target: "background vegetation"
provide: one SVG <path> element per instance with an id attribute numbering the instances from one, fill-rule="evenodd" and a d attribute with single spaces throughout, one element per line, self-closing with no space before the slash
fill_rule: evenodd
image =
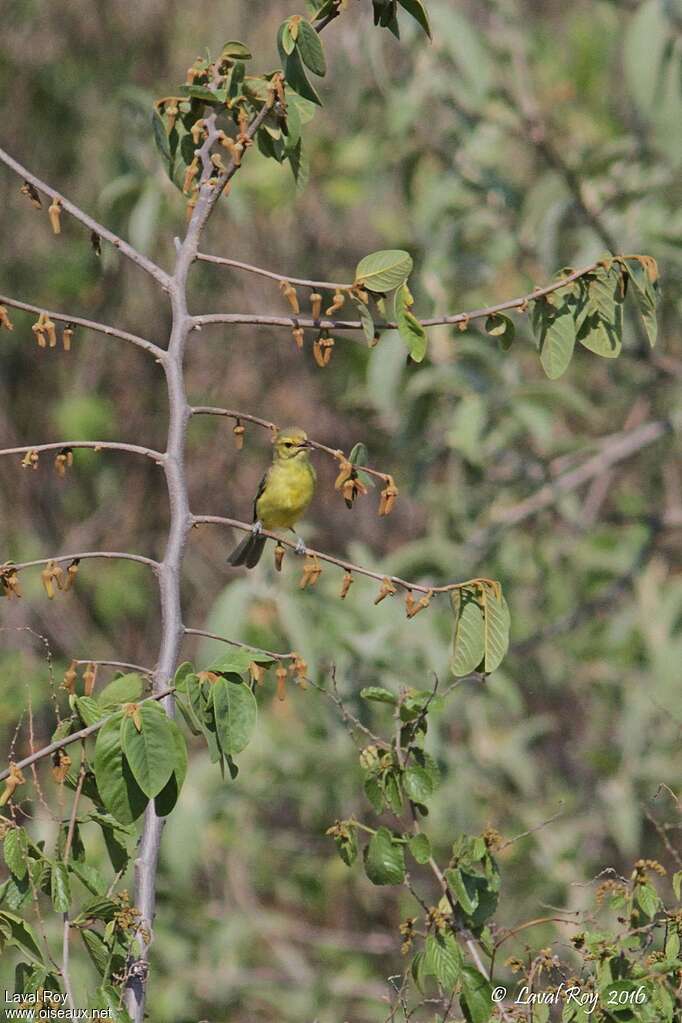
<path id="1" fill-rule="evenodd" d="M 651 253 L 661 266 L 660 341 L 653 355 L 634 319 L 626 321 L 625 352 L 613 362 L 580 350 L 559 382 L 545 379 L 523 315 L 510 354 L 477 330 L 434 329 L 427 361 L 407 366 L 400 339 L 387 335 L 376 349 L 340 342 L 325 372 L 285 336 L 241 327 L 205 329 L 187 354 L 190 386 L 197 402 L 240 408 L 280 423 L 295 422 L 335 449 L 366 441 L 372 464 L 393 473 L 402 493 L 390 520 L 377 518 L 375 493 L 359 500 L 351 514 L 332 488 L 334 465 L 319 462 L 321 485 L 302 533 L 321 548 L 391 572 L 442 582 L 479 573 L 501 579 L 513 613 L 513 649 L 487 682 L 461 684 L 428 736 L 444 778 L 432 811 L 435 842 L 494 825 L 507 839 L 531 831 L 499 854 L 504 885 L 498 920 L 506 925 L 586 906 L 605 868 L 628 875 L 639 856 L 654 856 L 674 872 L 680 833 L 660 824 L 679 826 L 679 665 L 682 659 L 682 480 L 673 431 L 536 509 L 521 503 L 562 473 L 613 447 L 613 435 L 652 422 L 674 423 L 680 400 L 682 271 L 682 7 L 676 2 L 473 3 L 432 0 L 433 45 L 406 18 L 400 45 L 386 32 L 369 32 L 365 2 L 352 1 L 324 42 L 334 69 L 310 140 L 310 185 L 298 191 L 288 171 L 257 155 L 208 229 L 209 250 L 292 274 L 343 280 L 366 251 L 402 247 L 414 254 L 416 310 L 461 311 L 523 294 L 565 265 L 581 266 L 607 251 Z M 387 978 L 401 971 L 398 926 L 411 907 L 399 889 L 377 888 L 340 861 L 325 831 L 333 819 L 367 815 L 349 736 L 332 705 L 294 686 L 282 704 L 262 693 L 262 717 L 236 783 L 223 784 L 203 751 L 191 757 L 187 783 L 164 836 L 149 1011 L 153 1023 L 210 1020 L 373 1023 L 386 1017 Z M 5 6 L 0 70 L 5 145 L 18 158 L 142 249 L 168 259 L 185 216 L 181 198 L 163 173 L 150 132 L 150 105 L 207 44 L 215 52 L 227 37 L 247 39 L 263 67 L 278 64 L 273 39 L 289 5 L 259 0 L 87 4 L 79 1 L 11 2 Z M 368 724 L 381 725 L 382 706 L 370 713 L 357 694 L 366 685 L 427 687 L 448 675 L 449 614 L 435 607 L 406 624 L 400 606 L 388 600 L 373 609 L 374 587 L 359 579 L 341 605 L 336 573 L 325 571 L 315 591 L 298 591 L 296 565 L 276 577 L 269 563 L 247 577 L 225 569 L 225 532 L 201 529 L 193 537 L 185 588 L 187 623 L 275 649 L 298 649 L 321 685 L 333 662 L 348 707 Z M 143 354 L 81 333 L 71 353 L 35 350 L 29 318 L 15 315 L 15 333 L 0 336 L 0 436 L 4 446 L 55 439 L 113 438 L 162 446 L 166 398 Z M 22 602 L 2 601 L 0 727 L 4 749 L 30 693 L 39 742 L 50 734 L 49 673 L 59 676 L 72 658 L 118 658 L 149 665 L 157 646 L 156 594 L 142 567 L 83 565 L 74 591 L 47 602 L 38 578 L 25 578 Z M 81 452 L 63 480 L 44 462 L 35 473 L 6 458 L 0 465 L 0 562 L 94 547 L 160 554 L 167 503 L 160 473 L 148 461 Z M 1 174 L 3 249 L 0 292 L 93 316 L 159 341 L 168 333 L 147 281 L 109 252 L 98 259 L 73 224 L 56 240 L 7 174 Z M 221 420 L 192 424 L 189 490 L 205 512 L 245 518 L 268 452 L 267 434 L 248 428 L 245 449 L 237 453 L 229 426 Z M 201 265 L 193 277 L 195 308 L 284 309 L 275 284 Z M 549 923 L 508 941 L 506 955 L 566 939 L 570 931 Z M 11 955 L 0 964 L 0 987 L 13 987 Z M 187 653 L 205 663 L 218 649 L 206 642 Z M 35 829 L 49 829 L 40 805 L 32 805 Z M 77 977 L 87 982 L 89 964 L 76 961 Z"/>

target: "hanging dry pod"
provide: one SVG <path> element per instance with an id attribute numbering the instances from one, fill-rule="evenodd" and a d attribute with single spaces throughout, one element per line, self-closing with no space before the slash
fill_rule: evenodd
<path id="1" fill-rule="evenodd" d="M 74 328 L 71 324 L 67 324 L 62 333 L 62 340 L 63 350 L 67 352 L 71 350 L 71 345 L 74 332 Z"/>
<path id="2" fill-rule="evenodd" d="M 392 512 L 395 502 L 399 492 L 392 477 L 388 475 L 385 477 L 386 485 L 381 494 L 378 515 L 385 516 Z"/>
<path id="3" fill-rule="evenodd" d="M 412 618 L 421 611 L 425 609 L 429 606 L 433 594 L 433 590 L 429 590 L 427 594 L 423 595 L 419 600 L 415 601 L 410 590 L 406 598 L 407 617 Z"/>
<path id="4" fill-rule="evenodd" d="M 4 328 L 9 331 L 13 331 L 14 327 L 12 322 L 4 305 L 0 305 L 0 327 Z"/>
<path id="5" fill-rule="evenodd" d="M 53 756 L 52 777 L 59 785 L 63 784 L 67 776 L 72 763 L 70 756 L 62 749 L 58 749 Z"/>
<path id="6" fill-rule="evenodd" d="M 186 219 L 188 223 L 191 219 L 197 203 L 196 195 L 188 200 L 186 207 Z"/>
<path id="7" fill-rule="evenodd" d="M 62 448 L 57 454 L 54 461 L 56 474 L 63 478 L 66 474 L 67 468 L 71 468 L 73 464 L 73 452 L 71 448 Z"/>
<path id="8" fill-rule="evenodd" d="M 17 598 L 21 598 L 22 595 L 20 590 L 18 573 L 16 568 L 12 565 L 8 563 L 0 567 L 0 582 L 2 584 L 5 595 L 8 599 Z"/>
<path id="9" fill-rule="evenodd" d="M 218 153 L 213 153 L 210 158 L 212 165 L 222 174 L 226 173 L 226 169 L 223 163 L 221 155 Z"/>
<path id="10" fill-rule="evenodd" d="M 192 191 L 193 182 L 197 175 L 199 170 L 199 162 L 196 157 L 188 166 L 186 170 L 182 189 L 183 193 L 188 194 Z"/>
<path id="11" fill-rule="evenodd" d="M 280 289 L 283 295 L 288 302 L 293 312 L 297 315 L 300 313 L 300 309 L 296 289 L 287 281 L 283 281 L 280 285 Z"/>
<path id="12" fill-rule="evenodd" d="M 345 456 L 341 451 L 336 456 L 339 462 L 339 471 L 334 486 L 336 490 L 342 490 L 345 483 L 350 479 L 353 472 L 353 465 Z"/>
<path id="13" fill-rule="evenodd" d="M 29 450 L 23 457 L 21 463 L 22 468 L 30 468 L 34 470 L 38 470 L 39 460 L 39 455 L 37 451 L 33 450 Z"/>
<path id="14" fill-rule="evenodd" d="M 75 691 L 75 685 L 77 678 L 77 661 L 73 660 L 64 675 L 62 683 L 62 688 L 72 695 Z"/>
<path id="15" fill-rule="evenodd" d="M 55 348 L 57 345 L 56 327 L 53 321 L 50 320 L 48 316 L 46 316 L 43 322 L 43 328 L 47 337 L 49 348 Z"/>
<path id="16" fill-rule="evenodd" d="M 203 119 L 195 121 L 190 131 L 191 136 L 195 147 L 199 145 L 203 134 L 205 122 Z M 221 143 L 223 140 L 221 137 Z"/>
<path id="17" fill-rule="evenodd" d="M 285 548 L 279 541 L 274 548 L 274 555 L 275 567 L 278 572 L 281 572 L 282 567 L 282 563 L 285 555 Z"/>
<path id="18" fill-rule="evenodd" d="M 286 693 L 287 669 L 280 663 L 276 670 L 276 692 L 277 698 L 281 701 L 285 701 Z"/>
<path id="19" fill-rule="evenodd" d="M 321 310 L 322 299 L 322 295 L 316 292 L 310 293 L 311 312 L 312 318 L 315 320 L 319 319 Z"/>
<path id="20" fill-rule="evenodd" d="M 460 332 L 466 332 L 469 327 L 469 318 L 470 317 L 466 316 L 457 323 L 457 327 Z"/>
<path id="21" fill-rule="evenodd" d="M 326 310 L 326 316 L 333 316 L 338 310 L 342 308 L 345 302 L 345 294 L 339 290 L 337 290 L 334 295 L 332 303 Z"/>
<path id="22" fill-rule="evenodd" d="M 235 442 L 235 446 L 238 451 L 242 450 L 244 446 L 245 432 L 245 427 L 238 418 L 233 428 L 233 433 Z"/>
<path id="23" fill-rule="evenodd" d="M 302 576 L 299 583 L 299 589 L 304 589 L 310 586 L 314 586 L 317 582 L 322 571 L 320 564 L 316 555 L 307 554 Z"/>
<path id="24" fill-rule="evenodd" d="M 55 197 L 49 207 L 48 212 L 51 226 L 54 234 L 58 236 L 61 232 L 61 215 L 62 209 L 61 204 L 61 200 Z"/>
<path id="25" fill-rule="evenodd" d="M 306 661 L 297 654 L 296 654 L 290 666 L 290 670 L 292 674 L 296 679 L 301 689 L 307 689 L 307 676 L 308 666 Z"/>
<path id="26" fill-rule="evenodd" d="M 5 782 L 5 787 L 3 792 L 0 796 L 0 807 L 5 805 L 12 797 L 18 786 L 25 783 L 25 779 L 20 769 L 13 762 L 9 766 L 9 776 Z"/>
<path id="27" fill-rule="evenodd" d="M 90 234 L 90 242 L 94 252 L 97 257 L 101 256 L 101 238 L 97 232 L 93 230 Z"/>
<path id="28" fill-rule="evenodd" d="M 345 599 L 348 593 L 350 588 L 354 581 L 353 577 L 350 571 L 346 571 L 343 578 L 342 585 L 340 593 L 340 598 Z"/>
<path id="29" fill-rule="evenodd" d="M 171 100 L 165 107 L 164 112 L 167 117 L 167 130 L 169 134 L 174 128 L 179 113 L 179 109 L 175 101 Z"/>
<path id="30" fill-rule="evenodd" d="M 65 592 L 71 589 L 75 583 L 80 561 L 80 559 L 74 559 L 69 565 L 67 569 L 67 577 L 63 588 Z"/>
<path id="31" fill-rule="evenodd" d="M 37 321 L 33 324 L 32 329 L 33 332 L 39 347 L 43 348 L 47 347 L 47 339 L 44 324 L 47 317 L 46 313 L 41 313 Z"/>
<path id="32" fill-rule="evenodd" d="M 321 347 L 320 338 L 318 337 L 313 344 L 313 354 L 315 362 L 320 368 L 323 368 L 325 364 L 324 359 L 324 354 Z"/>
<path id="33" fill-rule="evenodd" d="M 352 475 L 344 484 L 342 490 L 342 494 L 346 504 L 349 509 L 353 507 L 354 502 L 357 496 L 362 496 L 366 495 L 368 491 L 366 485 L 361 482 L 354 471 Z"/>
<path id="34" fill-rule="evenodd" d="M 297 348 L 299 351 L 302 350 L 304 342 L 304 332 L 303 328 L 299 327 L 295 327 L 292 331 L 292 335 Z"/>
<path id="35" fill-rule="evenodd" d="M 384 577 L 378 594 L 374 601 L 374 605 L 378 605 L 382 601 L 388 596 L 396 593 L 397 591 L 396 587 L 388 577 Z"/>
<path id="36" fill-rule="evenodd" d="M 64 579 L 63 572 L 60 565 L 54 561 L 49 561 L 41 574 L 42 583 L 47 595 L 50 600 L 54 598 L 55 594 L 55 584 L 60 591 L 64 588 Z"/>
<path id="37" fill-rule="evenodd" d="M 84 690 L 84 695 L 90 697 L 92 694 L 94 689 L 97 673 L 97 666 L 91 662 L 87 664 L 86 668 L 83 674 Z M 139 727 L 137 731 L 141 731 Z"/>
<path id="38" fill-rule="evenodd" d="M 252 661 L 249 665 L 250 676 L 252 681 L 255 685 L 262 685 L 264 681 L 266 672 L 266 668 L 262 665 Z"/>
<path id="39" fill-rule="evenodd" d="M 38 209 L 42 209 L 42 202 L 38 191 L 33 184 L 27 181 L 24 181 L 20 189 L 21 194 L 25 195 L 31 202 L 34 207 Z"/>
<path id="40" fill-rule="evenodd" d="M 319 338 L 314 349 L 315 360 L 322 369 L 329 364 L 334 346 L 334 339 L 323 333 Z"/>

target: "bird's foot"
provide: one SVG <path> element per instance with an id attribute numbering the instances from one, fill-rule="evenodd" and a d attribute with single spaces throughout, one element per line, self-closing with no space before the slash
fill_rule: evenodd
<path id="1" fill-rule="evenodd" d="M 302 556 L 306 555 L 307 550 L 306 545 L 302 538 L 298 537 L 294 551 L 298 555 Z"/>
<path id="2" fill-rule="evenodd" d="M 253 536 L 257 536 L 261 534 L 263 530 L 263 526 L 260 520 L 256 520 L 252 525 L 251 530 Z"/>

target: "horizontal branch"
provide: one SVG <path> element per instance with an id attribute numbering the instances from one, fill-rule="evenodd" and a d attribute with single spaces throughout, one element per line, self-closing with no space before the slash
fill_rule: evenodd
<path id="1" fill-rule="evenodd" d="M 11 766 L 16 772 L 32 765 L 59 750 L 77 741 L 83 740 L 95 733 L 114 716 L 115 712 L 102 718 L 91 725 L 58 740 L 39 750 L 18 762 L 12 762 Z M 170 695 L 175 691 L 175 687 L 169 687 L 140 701 L 140 704 L 153 701 L 158 701 Z M 0 771 L 0 782 L 6 779 L 10 773 L 10 768 Z"/>
<path id="2" fill-rule="evenodd" d="M 21 563 L 6 562 L 5 564 L 0 564 L 0 570 L 10 567 L 18 571 L 47 564 L 51 562 L 58 563 L 92 559 L 126 560 L 150 566 L 156 572 L 160 567 L 159 562 L 147 557 L 126 552 L 96 551 L 94 552 L 82 552 L 71 554 L 54 556 Z"/>
<path id="3" fill-rule="evenodd" d="M 154 675 L 154 669 L 150 669 L 133 663 L 109 660 L 93 659 L 75 659 L 72 663 L 77 666 L 91 665 L 96 666 L 111 667 L 117 669 L 126 669 L 151 677 Z"/>
<path id="4" fill-rule="evenodd" d="M 128 332 L 103 324 L 80 317 L 48 310 L 43 307 L 24 302 L 5 296 L 0 296 L 0 304 L 23 311 L 39 314 L 44 313 L 52 320 L 69 325 L 85 328 L 109 337 L 114 337 L 132 344 L 149 352 L 159 359 L 163 359 L 165 355 L 164 350 L 150 341 Z"/>
<path id="5" fill-rule="evenodd" d="M 362 323 L 358 320 L 342 320 L 326 318 L 314 319 L 310 317 L 248 314 L 227 314 L 217 313 L 194 317 L 195 330 L 211 324 L 246 324 L 254 326 L 320 329 L 337 331 L 362 330 Z M 538 288 L 519 297 L 489 306 L 451 315 L 444 315 L 419 320 L 424 327 L 465 324 L 472 320 L 483 318 L 509 310 L 525 308 L 529 303 L 560 289 L 591 272 L 599 266 L 599 262 L 594 262 L 542 288 Z M 397 329 L 398 325 L 395 321 L 378 321 L 374 323 L 377 330 Z"/>
<path id="6" fill-rule="evenodd" d="M 280 282 L 317 289 L 346 291 L 350 289 L 353 284 L 324 281 L 319 281 L 287 276 L 271 271 L 237 260 L 204 253 L 197 253 L 197 259 L 204 262 L 223 266 L 227 266 Z"/>
<path id="7" fill-rule="evenodd" d="M 184 634 L 215 640 L 243 649 L 268 655 L 274 660 L 284 660 L 295 659 L 297 655 L 293 652 L 284 654 L 274 652 L 239 641 L 225 637 L 221 635 L 203 630 L 184 627 Z"/>
<path id="8" fill-rule="evenodd" d="M 38 445 L 30 445 L 12 448 L 0 449 L 0 456 L 25 454 L 31 452 L 41 453 L 54 450 L 59 451 L 66 449 L 114 450 L 138 454 L 148 457 L 158 464 L 162 464 L 166 456 L 161 452 L 141 446 L 122 442 L 92 441 L 62 441 Z"/>
<path id="9" fill-rule="evenodd" d="M 201 406 L 191 407 L 191 413 L 197 415 L 211 415 L 228 417 L 237 421 L 249 422 L 274 432 L 279 430 L 277 424 L 259 417 L 236 410 L 231 410 L 217 407 Z M 316 441 L 309 439 L 309 443 L 314 449 L 322 451 L 339 460 L 343 459 L 348 460 L 343 450 L 333 448 Z M 387 481 L 389 475 L 364 465 L 356 464 L 356 469 L 383 481 Z"/>
<path id="10" fill-rule="evenodd" d="M 396 587 L 408 592 L 414 591 L 426 594 L 446 593 L 469 587 L 477 583 L 491 581 L 476 578 L 460 582 L 437 586 L 424 585 L 411 582 L 398 577 L 376 572 L 307 546 L 299 553 L 338 566 L 347 572 L 362 575 L 383 582 L 387 580 Z M 252 525 L 232 518 L 204 515 L 206 516 L 192 516 L 193 525 L 210 524 L 229 526 L 247 533 L 252 532 Z M 273 540 L 285 547 L 296 552 L 297 544 L 263 528 L 259 535 Z"/>
<path id="11" fill-rule="evenodd" d="M 79 221 L 92 232 L 105 239 L 132 262 L 148 273 L 165 288 L 169 281 L 169 276 L 164 270 L 129 244 L 85 213 L 67 198 L 37 177 L 2 149 L 0 149 L 0 160 L 20 177 L 54 201 L 58 201 L 63 210 Z"/>

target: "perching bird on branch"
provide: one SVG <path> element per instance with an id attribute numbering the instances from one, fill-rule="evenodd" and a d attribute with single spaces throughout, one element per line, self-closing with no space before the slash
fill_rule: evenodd
<path id="1" fill-rule="evenodd" d="M 240 542 L 227 559 L 230 565 L 251 568 L 257 564 L 262 554 L 267 538 L 261 535 L 263 529 L 287 528 L 291 530 L 305 512 L 313 497 L 316 481 L 316 473 L 307 454 L 311 446 L 304 431 L 296 426 L 279 431 L 275 439 L 272 464 L 263 477 L 254 501 L 252 532 Z M 296 553 L 305 553 L 305 545 L 301 539 L 297 538 Z"/>

